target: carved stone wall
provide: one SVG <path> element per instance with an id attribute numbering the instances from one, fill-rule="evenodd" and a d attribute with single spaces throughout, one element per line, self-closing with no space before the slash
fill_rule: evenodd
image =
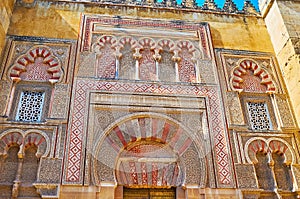
<path id="1" fill-rule="evenodd" d="M 110 125 L 104 129 L 94 128 L 89 128 L 95 130 L 95 135 L 91 134 L 89 135 L 94 138 L 90 145 L 95 145 L 90 152 L 93 159 L 91 172 L 95 174 L 94 183 L 99 184 L 102 182 L 114 180 L 113 170 L 116 170 L 115 163 L 120 161 L 120 168 L 117 166 L 117 172 L 122 172 L 117 175 L 118 183 L 130 186 L 138 185 L 149 186 L 179 186 L 184 183 L 189 184 L 196 184 L 201 187 L 204 187 L 208 181 L 214 181 L 214 179 L 207 179 L 206 167 L 212 168 L 211 161 L 207 161 L 210 157 L 205 153 L 211 153 L 209 148 L 204 149 L 206 143 L 203 139 L 203 133 L 196 131 L 191 126 L 187 126 L 186 129 L 192 129 L 190 137 L 183 134 L 187 131 L 178 126 L 180 123 L 174 125 L 174 120 L 165 116 L 162 108 L 155 111 L 163 113 L 143 112 L 139 112 L 131 111 L 119 119 L 111 117 Z M 134 153 L 138 153 L 137 157 L 132 157 L 128 147 L 131 148 L 133 144 L 142 148 L 148 145 L 153 145 L 151 150 L 146 151 L 135 149 Z M 164 166 L 173 163 L 177 165 L 180 172 L 175 173 L 171 175 L 173 171 L 169 171 L 170 168 Z M 102 118 L 99 113 L 105 106 L 96 105 L 94 112 Z M 191 144 L 193 138 L 201 142 L 202 146 Z M 170 146 L 170 151 L 174 151 L 169 155 L 165 155 L 161 154 Z M 112 107 L 110 113 L 116 113 L 120 111 L 117 107 Z M 106 133 L 111 125 L 118 122 L 109 134 Z M 134 169 L 134 173 L 129 173 L 130 163 L 137 166 L 132 166 Z M 144 161 L 145 165 L 145 172 L 144 172 L 139 164 Z M 186 113 L 191 117 L 197 117 L 197 112 L 193 113 Z M 139 111 L 147 110 L 147 108 L 138 107 Z M 180 118 L 185 113 L 178 113 Z M 138 118 L 127 121 L 131 117 Z M 136 159 L 141 158 L 141 160 L 135 163 Z M 124 154 L 118 157 L 118 153 Z M 173 109 L 168 109 L 167 113 Z M 132 161 L 127 165 L 129 160 Z M 98 118 L 95 122 L 99 122 Z M 163 178 L 169 177 L 167 180 Z"/>
<path id="2" fill-rule="evenodd" d="M 221 50 L 217 50 L 218 57 L 217 62 L 223 68 L 219 72 L 221 81 L 225 83 L 221 88 L 225 94 L 225 104 L 229 104 L 226 109 L 231 136 L 235 169 L 237 177 L 238 187 L 243 189 L 243 197 L 276 197 L 275 189 L 279 189 L 278 193 L 283 197 L 295 197 L 295 192 L 292 191 L 298 186 L 292 183 L 298 178 L 293 172 L 293 167 L 297 168 L 299 157 L 297 143 L 294 136 L 297 131 L 293 116 L 288 99 L 286 90 L 282 84 L 281 78 L 278 68 L 271 55 L 261 53 Z"/>
<path id="3" fill-rule="evenodd" d="M 151 140 L 172 146 L 175 154 L 182 155 L 182 160 L 177 163 L 185 167 L 173 167 L 179 169 L 173 176 L 181 175 L 181 168 L 185 168 L 187 179 L 175 181 L 181 184 L 188 183 L 200 187 L 234 187 L 234 181 L 230 159 L 231 155 L 228 145 L 222 112 L 222 108 L 219 87 L 216 83 L 217 78 L 210 37 L 210 33 L 207 25 L 190 23 L 176 24 L 172 22 L 143 20 L 120 18 L 115 19 L 107 17 L 85 15 L 83 19 L 82 39 L 78 49 L 78 76 L 75 80 L 71 108 L 71 114 L 63 180 L 63 184 L 69 184 L 94 183 L 100 185 L 108 181 L 115 183 L 114 171 L 118 153 L 137 140 Z M 121 173 L 118 178 L 123 184 L 128 180 L 130 185 L 143 186 L 146 182 L 152 184 L 156 179 L 156 171 L 146 164 L 127 164 L 125 160 L 121 158 L 124 162 L 125 174 Z M 100 67 L 104 58 L 109 58 L 109 69 Z M 206 167 L 211 170 L 215 169 L 215 173 L 206 173 Z M 168 65 L 168 70 L 164 71 L 161 67 Z M 129 171 L 132 170 L 131 177 L 126 177 Z M 178 34 L 184 35 L 184 39 L 178 38 Z M 173 70 L 168 74 L 160 74 L 169 70 Z M 157 79 L 168 75 L 168 79 Z M 106 47 L 112 53 L 106 54 Z M 192 165 L 191 159 L 197 159 Z M 90 172 L 95 175 L 90 178 Z M 148 180 L 151 175 L 153 180 Z M 111 162 L 106 164 L 105 160 Z"/>
<path id="4" fill-rule="evenodd" d="M 5 58 L 2 63 L 3 73 L 1 73 L 1 78 L 3 90 L 0 91 L 3 96 L 1 109 L 5 116 L 9 116 L 13 109 L 12 104 L 13 99 L 17 97 L 14 92 L 19 83 L 26 82 L 31 82 L 31 85 L 38 84 L 42 82 L 49 82 L 49 84 L 55 84 L 54 90 L 53 94 L 49 94 L 48 98 L 50 98 L 48 108 L 49 106 L 49 118 L 57 118 L 66 119 L 67 113 L 67 108 L 69 104 L 70 92 L 70 84 L 73 73 L 72 65 L 74 61 L 69 58 L 73 57 L 74 49 L 74 45 L 69 40 L 69 43 L 61 43 L 61 41 L 49 40 L 39 41 L 42 39 L 34 38 L 25 38 L 11 37 L 8 42 L 9 50 L 5 52 Z M 28 75 L 30 71 L 30 77 Z"/>
<path id="5" fill-rule="evenodd" d="M 161 190 L 176 186 L 176 198 L 297 198 L 300 184 L 298 129 L 289 97 L 275 59 L 263 19 L 278 26 L 278 21 L 265 16 L 260 16 L 249 1 L 245 2 L 243 10 L 238 10 L 233 0 L 226 0 L 223 8 L 219 9 L 213 0 L 208 0 L 200 7 L 192 0 L 183 0 L 180 4 L 173 0 L 158 2 L 151 0 L 134 1 L 106 0 L 67 1 L 33 0 L 17 0 L 10 27 L 8 21 L 13 1 L 0 1 L 0 18 L 5 19 L 0 25 L 10 35 L 0 34 L 0 50 L 2 52 L 4 37 L 8 38 L 2 59 L 0 77 L 0 198 L 22 197 L 33 198 L 122 198 L 128 188 L 155 188 Z M 294 74 L 298 74 L 299 48 L 298 35 L 285 39 L 286 33 L 298 33 L 282 29 L 286 32 L 272 31 L 283 37 L 283 49 L 275 48 L 286 79 L 294 91 L 297 87 Z M 294 10 L 291 1 L 277 1 L 269 6 L 271 13 L 275 6 L 281 6 L 284 20 L 297 21 L 289 12 Z M 38 101 L 34 112 L 31 107 Z M 299 92 L 292 92 L 293 99 Z M 30 116 L 32 110 L 35 120 Z M 24 98 L 31 95 L 30 100 Z"/>
<path id="6" fill-rule="evenodd" d="M 73 74 L 74 41 L 63 41 L 39 38 L 15 37 L 9 37 L 2 66 L 1 77 L 1 88 L 0 92 L 1 98 L 1 116 L 0 148 L 1 172 L 7 173 L 9 169 L 12 180 L 7 180 L 7 183 L 2 183 L 4 197 L 26 197 L 37 198 L 51 195 L 54 198 L 58 198 L 58 194 L 62 168 L 63 148 L 66 131 L 64 127 L 67 119 L 71 85 Z M 32 112 L 32 114 L 38 114 L 37 119 L 32 120 L 30 115 L 32 110 L 31 106 L 35 106 L 41 112 Z M 19 119 L 20 111 L 27 111 L 25 115 L 26 119 Z M 12 157 L 16 157 L 14 161 L 15 166 L 6 167 L 10 164 Z M 36 93 L 41 95 L 38 107 Z M 12 154 L 11 150 L 19 146 L 18 151 Z M 55 164 L 49 168 L 52 159 L 56 160 Z M 32 95 L 28 101 L 24 100 L 28 95 Z M 51 177 L 45 181 L 45 176 Z"/>

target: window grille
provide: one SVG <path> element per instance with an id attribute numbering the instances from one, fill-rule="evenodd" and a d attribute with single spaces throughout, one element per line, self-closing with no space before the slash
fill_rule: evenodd
<path id="1" fill-rule="evenodd" d="M 248 113 L 249 115 L 250 124 L 253 130 L 269 130 L 273 127 L 272 126 L 268 110 L 267 105 L 265 102 L 247 102 Z"/>
<path id="2" fill-rule="evenodd" d="M 32 122 L 36 122 L 41 121 L 42 111 L 44 100 L 45 93 L 43 92 L 29 91 L 23 91 L 22 93 L 21 91 L 20 99 L 16 116 L 16 120 L 19 121 Z"/>

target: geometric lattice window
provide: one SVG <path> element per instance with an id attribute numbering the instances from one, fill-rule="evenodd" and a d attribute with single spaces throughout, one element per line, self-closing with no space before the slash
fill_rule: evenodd
<path id="1" fill-rule="evenodd" d="M 247 106 L 250 122 L 251 126 L 253 130 L 269 130 L 273 127 L 272 126 L 268 110 L 267 105 L 265 102 L 247 102 Z"/>
<path id="2" fill-rule="evenodd" d="M 44 98 L 45 94 L 44 92 L 28 91 L 22 91 L 21 94 L 17 112 L 16 116 L 16 120 L 18 121 L 33 122 L 39 121 L 41 120 L 43 104 L 44 104 Z"/>

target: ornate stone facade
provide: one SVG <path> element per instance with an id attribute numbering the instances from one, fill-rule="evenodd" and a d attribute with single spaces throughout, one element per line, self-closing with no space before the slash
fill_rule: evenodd
<path id="1" fill-rule="evenodd" d="M 223 65 L 223 69 L 220 73 L 220 77 L 227 83 L 223 87 L 223 92 L 232 94 L 226 94 L 233 97 L 226 99 L 239 102 L 234 104 L 241 108 L 228 107 L 227 113 L 233 118 L 244 118 L 245 123 L 240 122 L 238 127 L 237 122 L 232 120 L 228 120 L 231 127 L 233 154 L 235 154 L 234 160 L 237 170 L 237 177 L 238 185 L 243 191 L 245 197 L 250 197 L 251 193 L 255 197 L 259 196 L 266 197 L 277 198 L 276 193 L 285 197 L 296 197 L 297 193 L 293 192 L 295 179 L 293 174 L 293 169 L 298 167 L 297 159 L 299 155 L 297 147 L 297 141 L 294 137 L 292 129 L 296 127 L 292 117 L 292 113 L 284 96 L 287 96 L 286 91 L 281 87 L 280 78 L 277 73 L 278 69 L 271 56 L 263 54 L 244 52 L 239 52 L 224 50 L 219 50 L 218 54 L 219 63 Z M 289 131 L 289 125 L 282 121 L 286 121 L 286 117 L 290 118 L 291 129 Z M 255 71 L 247 73 L 251 68 Z M 279 115 L 274 114 L 277 109 Z M 267 77 L 269 80 L 262 80 Z M 249 172 L 245 172 L 246 167 Z M 279 190 L 274 192 L 269 190 Z M 252 56 L 252 60 L 248 59 Z"/>
<path id="2" fill-rule="evenodd" d="M 7 44 L 8 48 L 4 61 L 2 77 L 2 84 L 4 89 L 0 91 L 7 97 L 1 98 L 3 106 L 1 125 L 1 171 L 2 187 L 9 190 L 12 185 L 12 192 L 5 192 L 0 197 L 39 197 L 44 195 L 49 196 L 58 197 L 59 193 L 60 175 L 62 166 L 63 154 L 59 151 L 61 143 L 64 143 L 63 138 L 67 132 L 63 129 L 66 124 L 70 94 L 69 91 L 71 86 L 68 82 L 72 81 L 72 66 L 74 62 L 69 58 L 74 52 L 74 43 L 71 41 L 42 40 L 34 38 L 30 38 L 10 37 Z M 15 156 L 17 163 L 17 171 L 9 172 L 14 169 L 9 169 L 11 164 L 9 156 Z M 48 167 L 55 162 L 55 166 Z M 4 94 L 4 90 L 10 87 Z M 9 180 L 5 176 L 10 175 Z M 64 92 L 59 90 L 64 89 Z"/>
<path id="3" fill-rule="evenodd" d="M 175 1 L 73 1 L 67 2 L 42 0 L 20 1 L 16 3 L 1 62 L 0 83 L 0 198 L 143 198 L 236 198 L 299 198 L 299 141 L 297 136 L 298 128 L 286 88 L 271 46 L 266 49 L 252 35 L 251 27 L 256 34 L 267 32 L 262 19 L 250 2 L 246 1 L 243 10 L 238 10 L 233 1 L 227 0 L 221 10 L 214 1 L 206 0 L 201 8 L 192 0 L 183 1 L 180 5 Z M 236 30 L 245 40 L 251 38 L 254 45 L 246 46 L 228 36 L 232 23 L 245 28 Z M 18 20 L 24 8 L 37 18 L 27 25 L 36 27 L 22 29 Z M 46 19 L 53 31 L 42 31 Z"/>

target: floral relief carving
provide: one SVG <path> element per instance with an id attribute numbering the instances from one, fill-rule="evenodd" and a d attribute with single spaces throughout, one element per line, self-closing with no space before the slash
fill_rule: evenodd
<path id="1" fill-rule="evenodd" d="M 280 116 L 282 123 L 283 127 L 293 127 L 295 126 L 293 117 L 292 116 L 291 112 L 287 99 L 282 95 L 276 95 L 275 97 L 277 104 L 280 115 Z"/>
<path id="2" fill-rule="evenodd" d="M 180 49 L 179 53 L 180 61 L 178 62 L 179 80 L 183 82 L 194 82 L 196 81 L 196 77 L 195 62 L 196 60 L 194 56 L 196 50 L 192 43 L 188 41 L 181 41 L 177 43 L 177 47 Z"/>
<path id="3" fill-rule="evenodd" d="M 141 57 L 139 60 L 139 79 L 144 80 L 157 80 L 156 62 L 155 61 L 154 57 L 155 55 L 154 51 L 155 43 L 153 39 L 149 38 L 142 38 L 144 39 L 140 39 L 139 44 L 142 46 L 141 51 Z"/>

